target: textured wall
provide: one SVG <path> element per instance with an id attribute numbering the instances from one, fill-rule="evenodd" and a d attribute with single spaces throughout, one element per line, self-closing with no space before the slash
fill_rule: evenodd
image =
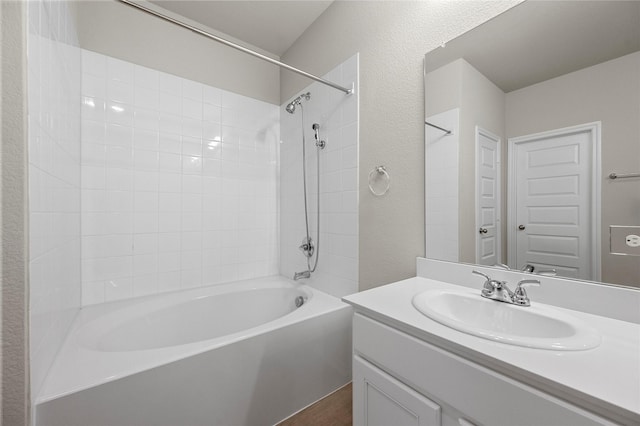
<path id="1" fill-rule="evenodd" d="M 424 149 L 423 58 L 425 53 L 498 14 L 519 2 L 513 1 L 458 2 L 436 1 L 414 2 L 363 2 L 337 1 L 307 30 L 283 56 L 283 61 L 321 75 L 356 52 L 360 52 L 360 99 L 359 214 L 359 286 L 362 290 L 415 275 L 415 257 L 424 255 Z M 384 163 L 392 178 L 391 190 L 384 197 L 375 197 L 368 191 L 367 180 L 370 169 Z M 285 100 L 309 83 L 302 78 L 281 72 L 281 99 Z"/>
<path id="2" fill-rule="evenodd" d="M 81 47 L 120 59 L 192 80 L 274 104 L 279 106 L 279 68 L 243 53 L 217 43 L 206 38 L 115 1 L 82 1 L 77 3 L 78 33 Z M 233 41 L 229 36 L 211 31 Z M 184 17 L 179 19 L 189 22 Z"/>
<path id="3" fill-rule="evenodd" d="M 1 138 L 2 236 L 2 402 L 0 423 L 7 425 L 27 425 L 29 421 L 28 331 L 27 290 L 27 223 L 26 152 L 27 148 L 26 85 L 26 36 L 27 26 L 25 4 L 21 2 L 0 2 L 0 27 L 2 43 L 0 47 L 1 85 Z"/>

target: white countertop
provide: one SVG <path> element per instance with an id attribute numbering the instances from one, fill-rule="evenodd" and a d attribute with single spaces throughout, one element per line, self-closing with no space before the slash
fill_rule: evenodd
<path id="1" fill-rule="evenodd" d="M 355 294 L 342 298 L 359 312 L 484 366 L 608 418 L 622 418 L 633 424 L 640 424 L 640 325 L 633 323 L 553 306 L 552 308 L 573 316 L 597 329 L 602 334 L 602 343 L 596 348 L 583 351 L 558 351 L 526 348 L 495 342 L 454 330 L 431 319 L 419 312 L 412 304 L 412 298 L 418 293 L 432 289 L 456 290 L 465 292 L 477 291 L 479 297 L 480 291 L 427 278 L 416 277 Z M 532 306 L 537 303 L 533 299 Z"/>

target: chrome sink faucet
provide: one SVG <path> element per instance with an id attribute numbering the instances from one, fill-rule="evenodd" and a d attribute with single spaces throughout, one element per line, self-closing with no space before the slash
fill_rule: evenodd
<path id="1" fill-rule="evenodd" d="M 521 272 L 539 275 L 550 276 L 556 276 L 558 272 L 554 269 L 543 269 L 537 270 L 533 265 L 529 264 L 525 264 L 520 270 Z M 501 263 L 496 263 L 494 266 L 510 271 L 513 271 L 509 266 Z"/>
<path id="2" fill-rule="evenodd" d="M 472 273 L 484 277 L 485 281 L 481 292 L 481 296 L 489 299 L 520 306 L 530 306 L 530 301 L 524 287 L 530 285 L 541 285 L 539 280 L 530 279 L 520 280 L 517 285 L 514 291 L 509 289 L 506 282 L 495 280 L 483 273 L 474 270 Z"/>

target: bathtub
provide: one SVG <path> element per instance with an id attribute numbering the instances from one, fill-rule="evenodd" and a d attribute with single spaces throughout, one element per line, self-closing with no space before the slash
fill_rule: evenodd
<path id="1" fill-rule="evenodd" d="M 36 401 L 36 425 L 92 426 L 167 425 L 268 425 L 275 424 L 351 381 L 351 308 L 334 297 L 282 277 L 269 277 L 170 293 L 83 308 L 76 319 Z"/>

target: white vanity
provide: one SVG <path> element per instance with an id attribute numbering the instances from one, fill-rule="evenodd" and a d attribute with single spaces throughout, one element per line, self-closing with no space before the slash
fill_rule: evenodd
<path id="1" fill-rule="evenodd" d="M 353 323 L 353 359 L 354 425 L 587 425 L 610 424 L 640 425 L 640 291 L 549 277 L 539 277 L 542 287 L 528 289 L 532 307 L 508 306 L 501 302 L 481 299 L 482 279 L 470 273 L 474 268 L 512 285 L 523 279 L 531 278 L 530 274 L 418 258 L 418 277 L 348 296 L 344 300 L 355 307 Z M 411 301 L 426 291 L 430 294 L 454 294 L 473 299 L 474 295 L 483 303 L 480 316 L 493 316 L 491 321 L 480 319 L 469 326 L 475 330 L 460 331 L 440 318 L 436 321 L 420 311 Z M 509 313 L 521 309 L 538 309 L 559 321 L 554 330 L 532 327 L 524 315 Z M 550 332 L 558 345 L 552 349 L 540 349 L 539 344 Z M 512 334 L 518 334 L 517 321 L 523 322 L 521 340 L 504 344 Z M 447 312 L 458 320 L 472 322 L 473 317 L 461 312 Z M 527 340 L 536 341 L 539 346 L 527 347 Z M 574 343 L 583 338 L 587 339 L 583 347 Z M 563 347 L 563 341 L 574 339 L 573 344 Z M 482 327 L 494 327 L 483 335 Z M 572 324 L 564 329 L 565 320 Z"/>

